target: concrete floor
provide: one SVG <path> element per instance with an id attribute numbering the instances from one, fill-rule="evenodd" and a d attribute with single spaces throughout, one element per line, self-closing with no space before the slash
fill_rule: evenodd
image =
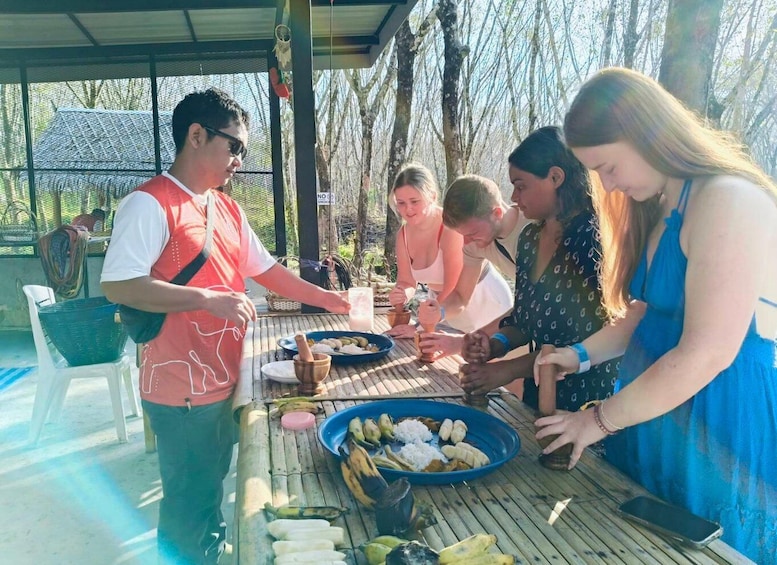
<path id="1" fill-rule="evenodd" d="M 99 379 L 81 379 L 71 382 L 59 422 L 46 424 L 36 448 L 26 445 L 38 374 L 34 371 L 0 392 L 0 533 L 0 563 L 17 565 L 64 564 L 83 565 L 156 564 L 156 526 L 161 489 L 156 454 L 145 454 L 142 418 L 128 417 L 129 443 L 118 444 L 106 381 Z M 0 367 L 24 367 L 38 364 L 31 333 L 0 331 Z M 224 512 L 231 537 L 235 490 L 236 448 L 232 467 L 225 483 Z M 128 351 L 134 355 L 134 344 L 128 343 Z M 137 384 L 137 373 L 134 369 L 133 376 Z"/>

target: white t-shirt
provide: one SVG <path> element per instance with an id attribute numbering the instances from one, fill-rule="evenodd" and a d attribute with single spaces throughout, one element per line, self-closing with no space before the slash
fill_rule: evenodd
<path id="1" fill-rule="evenodd" d="M 156 199 L 146 192 L 138 191 L 129 194 L 121 200 L 116 212 L 111 241 L 105 259 L 101 276 L 101 282 L 123 281 L 150 275 L 153 265 L 157 262 L 169 240 L 170 236 L 165 211 Z M 263 245 L 249 225 L 245 214 L 241 208 L 242 228 L 240 271 L 244 277 L 255 277 L 267 271 L 277 263 Z M 204 205 L 207 195 L 196 195 L 169 173 L 161 173 L 183 190 Z"/>

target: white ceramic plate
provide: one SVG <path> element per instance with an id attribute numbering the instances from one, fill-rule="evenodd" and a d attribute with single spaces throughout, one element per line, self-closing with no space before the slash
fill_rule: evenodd
<path id="1" fill-rule="evenodd" d="M 265 377 L 274 381 L 285 384 L 298 384 L 299 382 L 295 374 L 293 360 L 288 360 L 286 361 L 276 361 L 263 365 L 261 370 Z"/>

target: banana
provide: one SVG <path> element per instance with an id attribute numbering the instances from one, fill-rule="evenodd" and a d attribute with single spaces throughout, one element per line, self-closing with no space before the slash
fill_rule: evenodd
<path id="1" fill-rule="evenodd" d="M 348 424 L 348 436 L 360 446 L 369 449 L 376 447 L 366 440 L 362 422 L 359 417 L 353 417 Z"/>
<path id="2" fill-rule="evenodd" d="M 297 553 L 305 551 L 320 550 L 334 550 L 335 546 L 334 542 L 328 539 L 311 539 L 303 541 L 277 541 L 273 542 L 272 547 L 274 554 L 278 556 L 289 553 Z"/>
<path id="3" fill-rule="evenodd" d="M 387 555 L 391 552 L 392 548 L 383 544 L 375 542 L 370 542 L 360 546 L 359 548 L 367 559 L 369 565 L 379 565 L 385 561 Z"/>
<path id="4" fill-rule="evenodd" d="M 383 455 L 377 454 L 372 456 L 373 461 L 377 467 L 387 468 L 393 470 L 400 471 L 404 471 L 406 470 L 397 463 Z"/>
<path id="5" fill-rule="evenodd" d="M 467 425 L 461 420 L 457 420 L 453 422 L 452 429 L 449 438 L 452 444 L 456 444 L 462 442 L 464 439 L 468 430 Z"/>
<path id="6" fill-rule="evenodd" d="M 368 508 L 372 508 L 376 501 L 387 487 L 387 483 L 381 475 L 366 450 L 354 441 L 349 441 L 349 453 L 346 453 L 341 445 L 339 449 L 341 457 L 341 471 L 346 485 L 357 500 Z"/>
<path id="7" fill-rule="evenodd" d="M 293 402 L 310 402 L 312 398 L 304 396 L 297 396 L 295 397 L 283 397 L 274 399 L 273 402 L 274 405 L 279 408 L 284 405 Z"/>
<path id="8" fill-rule="evenodd" d="M 297 400 L 297 401 L 288 402 L 283 404 L 278 407 L 279 412 L 283 415 L 290 412 L 299 411 L 307 412 L 318 415 L 320 408 L 318 404 L 308 401 Z"/>
<path id="9" fill-rule="evenodd" d="M 409 540 L 389 535 L 382 535 L 372 539 L 367 543 L 377 543 L 393 548 L 404 543 L 407 543 Z"/>
<path id="10" fill-rule="evenodd" d="M 443 421 L 440 427 L 438 434 L 440 441 L 448 441 L 450 437 L 453 427 L 453 421 L 447 417 Z"/>
<path id="11" fill-rule="evenodd" d="M 303 520 L 278 519 L 268 522 L 267 527 L 268 532 L 276 539 L 287 539 L 287 535 L 293 531 L 304 530 L 308 531 L 330 527 L 329 521 L 323 520 L 311 519 Z M 310 539 L 319 539 L 312 536 Z"/>
<path id="12" fill-rule="evenodd" d="M 296 507 L 285 505 L 277 508 L 266 502 L 264 506 L 265 510 L 276 519 L 323 519 L 331 522 L 339 517 L 349 510 L 345 508 L 332 506 L 312 506 L 306 507 L 304 506 Z"/>
<path id="13" fill-rule="evenodd" d="M 379 416 L 378 423 L 380 430 L 382 438 L 387 441 L 395 441 L 394 428 L 394 423 L 392 418 L 388 413 L 384 413 Z"/>
<path id="14" fill-rule="evenodd" d="M 475 557 L 482 556 L 490 547 L 496 543 L 496 536 L 482 533 L 473 535 L 441 550 L 439 554 L 439 561 L 440 565 L 447 565 L 455 563 L 466 563 L 470 564 Z"/>
<path id="15" fill-rule="evenodd" d="M 515 558 L 513 555 L 494 553 L 487 553 L 477 557 L 467 559 L 466 561 L 455 562 L 456 564 L 467 565 L 515 565 Z"/>
<path id="16" fill-rule="evenodd" d="M 381 430 L 373 418 L 368 418 L 364 420 L 362 428 L 364 437 L 366 441 L 376 447 L 380 447 L 381 443 Z"/>

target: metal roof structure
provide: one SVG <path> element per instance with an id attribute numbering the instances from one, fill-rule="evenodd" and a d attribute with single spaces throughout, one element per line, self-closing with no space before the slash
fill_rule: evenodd
<path id="1" fill-rule="evenodd" d="M 132 0 L 0 0 L 0 82 L 20 82 L 14 68 L 25 67 L 28 82 L 124 78 L 148 75 L 148 56 L 155 57 L 157 76 L 213 74 L 266 71 L 265 60 L 274 47 L 276 25 L 289 23 L 295 5 L 308 0 Z M 311 0 L 309 4 L 313 67 L 317 69 L 370 67 L 415 5 L 415 0 Z"/>

